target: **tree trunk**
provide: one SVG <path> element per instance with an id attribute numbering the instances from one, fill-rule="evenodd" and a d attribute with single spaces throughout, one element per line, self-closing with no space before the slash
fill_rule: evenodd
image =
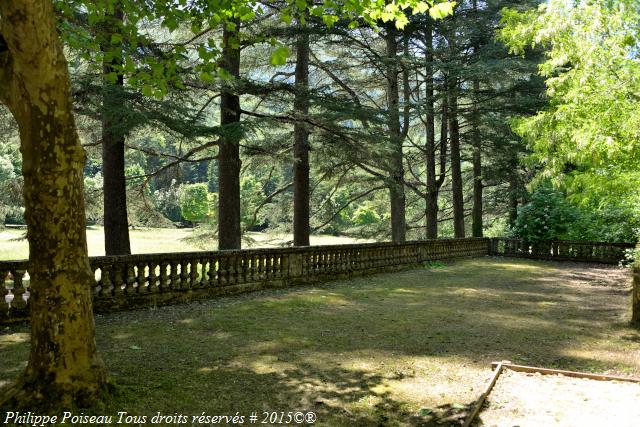
<path id="1" fill-rule="evenodd" d="M 104 223 L 105 251 L 106 255 L 126 255 L 131 253 L 128 225 L 126 191 L 125 168 L 125 137 L 122 127 L 122 113 L 125 107 L 123 97 L 124 78 L 121 70 L 122 60 L 121 45 L 111 45 L 111 35 L 118 32 L 122 24 L 123 15 L 120 3 L 116 2 L 113 14 L 107 16 L 105 21 L 106 29 L 103 35 L 104 39 L 102 48 L 103 52 L 109 52 L 110 60 L 105 60 L 103 64 L 103 83 L 102 142 L 104 206 Z M 109 75 L 115 75 L 115 83 L 110 79 Z"/>
<path id="2" fill-rule="evenodd" d="M 434 72 L 433 62 L 434 58 L 433 51 L 433 23 L 431 19 L 427 17 L 425 27 L 425 77 L 426 99 L 426 134 L 425 155 L 427 187 L 425 216 L 426 218 L 426 235 L 427 239 L 436 239 L 438 232 L 438 191 L 436 179 L 435 127 L 434 90 L 433 76 Z"/>
<path id="3" fill-rule="evenodd" d="M 309 219 L 310 215 L 309 200 L 310 196 L 309 179 L 310 168 L 309 161 L 309 131 L 305 122 L 298 120 L 294 125 L 294 205 L 293 226 L 294 246 L 310 246 L 310 230 Z M 294 109 L 297 116 L 306 117 L 309 111 L 308 89 L 309 85 L 309 36 L 304 27 L 300 25 L 296 43 L 296 57 L 295 80 L 296 94 L 294 102 Z"/>
<path id="4" fill-rule="evenodd" d="M 391 151 L 389 184 L 391 212 L 392 242 L 401 243 L 406 240 L 405 196 L 404 183 L 403 151 L 399 107 L 399 90 L 398 81 L 399 71 L 397 53 L 398 49 L 397 32 L 395 28 L 395 24 L 391 23 L 387 27 L 385 36 L 387 61 L 386 72 L 388 119 L 389 136 Z"/>
<path id="5" fill-rule="evenodd" d="M 464 207 L 461 166 L 460 151 L 460 142 L 459 127 L 457 105 L 457 78 L 451 76 L 448 96 L 449 102 L 449 119 L 451 159 L 451 179 L 453 208 L 454 226 L 454 234 L 456 238 L 465 238 Z"/>
<path id="6" fill-rule="evenodd" d="M 517 172 L 513 171 L 510 177 L 509 182 L 509 208 L 508 215 L 509 227 L 514 228 L 518 213 L 519 185 Z"/>
<path id="7" fill-rule="evenodd" d="M 472 158 L 473 168 L 473 199 L 472 222 L 472 237 L 483 237 L 483 190 L 482 173 L 481 138 L 479 126 L 480 116 L 478 111 L 474 111 L 472 122 L 472 135 L 473 154 Z M 474 81 L 474 92 L 479 93 L 480 86 L 478 81 Z M 476 105 L 476 110 L 479 108 Z"/>
<path id="8" fill-rule="evenodd" d="M 634 327 L 640 328 L 640 265 L 635 265 L 632 270 L 633 276 L 632 299 L 632 317 L 631 322 Z"/>
<path id="9" fill-rule="evenodd" d="M 241 138 L 240 119 L 240 97 L 230 89 L 222 92 L 220 108 L 221 124 L 224 134 L 220 139 L 218 159 L 219 167 L 218 184 L 219 192 L 218 215 L 218 226 L 219 250 L 241 249 L 240 196 L 240 171 L 241 165 L 239 143 Z M 240 21 L 236 18 L 234 31 L 225 26 L 223 37 L 222 67 L 234 78 L 239 78 L 240 72 L 240 51 L 237 46 L 240 26 Z"/>
<path id="10" fill-rule="evenodd" d="M 447 93 L 447 79 L 445 74 L 443 85 L 441 107 L 441 118 L 440 137 L 439 146 L 440 150 L 439 157 L 439 175 L 436 181 L 436 190 L 439 192 L 446 178 L 447 161 L 448 133 L 448 119 L 449 115 Z"/>
<path id="11" fill-rule="evenodd" d="M 16 119 L 20 132 L 24 182 L 25 218 L 28 227 L 31 319 L 31 347 L 28 365 L 22 377 L 0 397 L 0 406 L 51 412 L 61 407 L 85 407 L 100 398 L 106 383 L 105 368 L 96 351 L 94 320 L 92 310 L 91 293 L 95 282 L 88 260 L 85 228 L 83 184 L 83 171 L 85 156 L 76 131 L 72 110 L 68 69 L 57 33 L 53 6 L 50 1 L 38 0 L 0 1 L 1 33 L 7 44 L 0 42 L 0 101 L 6 104 Z"/>
<path id="12" fill-rule="evenodd" d="M 473 198 L 472 221 L 472 237 L 483 237 L 483 195 L 481 142 L 480 125 L 480 113 L 478 104 L 478 97 L 480 89 L 480 84 L 478 80 L 474 80 L 473 85 L 473 89 L 476 103 L 474 107 L 472 119 L 471 123 L 472 127 L 472 139 L 473 153 L 472 157 L 473 169 Z M 476 56 L 479 50 L 479 39 L 474 36 L 473 43 L 473 51 Z M 473 10 L 476 14 L 478 10 L 477 0 L 473 0 L 472 5 Z"/>

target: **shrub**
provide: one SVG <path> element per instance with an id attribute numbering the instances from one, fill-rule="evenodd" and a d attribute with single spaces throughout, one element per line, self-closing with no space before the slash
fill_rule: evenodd
<path id="1" fill-rule="evenodd" d="M 209 218 L 210 211 L 209 206 L 210 206 L 208 188 L 206 183 L 198 183 L 194 184 L 186 184 L 181 187 L 180 192 L 180 203 L 181 215 L 185 220 L 197 223 L 198 222 L 203 222 Z"/>

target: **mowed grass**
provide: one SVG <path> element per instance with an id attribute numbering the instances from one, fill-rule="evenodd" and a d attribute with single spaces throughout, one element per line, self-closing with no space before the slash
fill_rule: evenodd
<path id="1" fill-rule="evenodd" d="M 263 292 L 186 305 L 97 316 L 98 346 L 117 390 L 99 413 L 164 414 L 249 414 L 254 411 L 315 411 L 320 426 L 450 425 L 465 415 L 465 408 L 477 398 L 490 374 L 490 362 L 504 359 L 530 365 L 604 373 L 640 376 L 640 332 L 628 327 L 630 278 L 628 272 L 620 268 L 507 259 L 483 258 L 454 262 L 439 268 L 424 268 L 337 282 L 321 286 Z M 6 328 L 0 340 L 0 382 L 9 383 L 24 368 L 28 355 L 28 329 L 24 326 Z"/>
<path id="2" fill-rule="evenodd" d="M 194 229 L 161 228 L 130 229 L 131 250 L 133 254 L 186 252 L 208 250 L 216 250 L 217 246 L 214 239 L 199 239 Z M 5 229 L 0 229 L 0 260 L 19 260 L 28 258 L 28 242 L 24 237 L 27 229 Z M 280 247 L 291 239 L 291 235 L 251 232 L 244 235 L 243 247 Z M 102 227 L 88 227 L 87 232 L 87 242 L 90 256 L 104 256 L 104 231 Z M 313 235 L 311 239 L 311 245 L 346 244 L 360 242 L 365 242 L 365 240 L 324 235 Z"/>

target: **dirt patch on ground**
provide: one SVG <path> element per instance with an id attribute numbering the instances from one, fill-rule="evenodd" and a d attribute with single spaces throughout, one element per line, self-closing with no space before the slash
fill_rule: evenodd
<path id="1" fill-rule="evenodd" d="M 640 384 L 616 381 L 601 381 L 556 375 L 546 375 L 514 372 L 507 369 L 500 376 L 494 388 L 490 394 L 475 426 L 498 427 L 524 427 L 605 426 L 628 427 L 637 426 L 640 419 Z"/>

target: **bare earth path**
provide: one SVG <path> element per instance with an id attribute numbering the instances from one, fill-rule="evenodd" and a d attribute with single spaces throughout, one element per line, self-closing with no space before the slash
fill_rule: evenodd
<path id="1" fill-rule="evenodd" d="M 483 411 L 476 426 L 493 427 L 509 427 L 513 426 L 526 427 L 571 427 L 575 426 L 586 427 L 614 426 L 619 427 L 637 427 L 640 419 L 640 384 L 636 383 L 613 381 L 600 381 L 578 378 L 572 378 L 560 375 L 547 375 L 520 373 L 506 370 L 500 376 L 486 403 L 486 407 Z"/>
<path id="2" fill-rule="evenodd" d="M 423 268 L 312 287 L 259 293 L 195 304 L 101 316 L 96 320 L 100 351 L 119 390 L 100 413 L 127 411 L 132 414 L 178 413 L 189 414 L 249 414 L 254 411 L 315 411 L 318 425 L 342 426 L 457 425 L 490 376 L 490 362 L 507 359 L 517 363 L 561 369 L 640 376 L 640 333 L 628 327 L 630 282 L 627 270 L 611 267 L 505 259 L 485 258 L 455 262 L 439 268 Z M 9 382 L 23 369 L 28 353 L 27 327 L 5 328 L 0 336 L 0 382 Z"/>

